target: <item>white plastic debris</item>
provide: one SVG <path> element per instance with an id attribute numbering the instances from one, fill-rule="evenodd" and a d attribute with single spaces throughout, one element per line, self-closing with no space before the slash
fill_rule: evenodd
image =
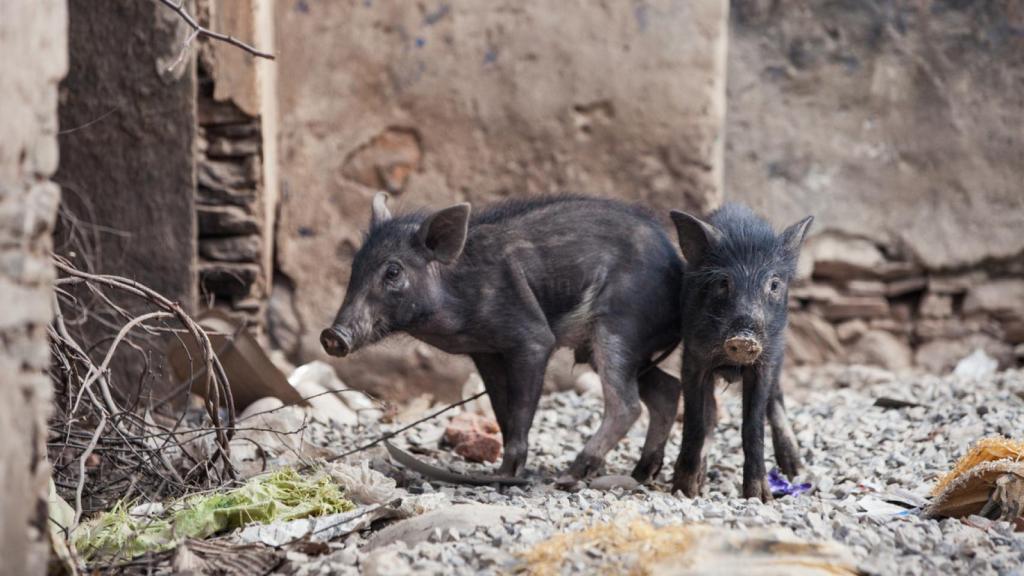
<path id="1" fill-rule="evenodd" d="M 360 392 L 349 388 L 340 380 L 331 366 L 321 361 L 314 361 L 297 367 L 287 379 L 311 405 L 314 417 L 337 426 L 353 426 L 357 424 L 366 424 L 377 421 L 383 413 L 373 403 Z"/>
<path id="2" fill-rule="evenodd" d="M 903 514 L 908 510 L 898 505 L 887 502 L 875 496 L 866 496 L 857 501 L 858 506 L 863 510 L 865 515 L 870 516 L 891 516 Z"/>
<path id="3" fill-rule="evenodd" d="M 401 508 L 383 505 L 364 506 L 348 512 L 298 520 L 279 522 L 263 525 L 251 525 L 241 530 L 235 537 L 243 543 L 260 543 L 275 547 L 284 545 L 307 537 L 314 542 L 326 542 L 368 527 L 376 520 L 383 518 L 402 517 L 406 514 Z"/>
<path id="4" fill-rule="evenodd" d="M 979 348 L 969 355 L 959 361 L 954 370 L 954 375 L 960 377 L 978 379 L 993 375 L 998 370 L 998 361 L 990 356 L 983 350 Z"/>

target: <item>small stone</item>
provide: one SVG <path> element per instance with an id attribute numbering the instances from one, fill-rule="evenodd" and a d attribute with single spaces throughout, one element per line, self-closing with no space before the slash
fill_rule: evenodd
<path id="1" fill-rule="evenodd" d="M 233 236 L 259 233 L 260 227 L 257 219 L 244 209 L 236 206 L 216 206 L 200 205 L 196 207 L 200 238 L 214 236 Z"/>
<path id="2" fill-rule="evenodd" d="M 854 278 L 875 277 L 878 270 L 886 261 L 879 249 L 870 241 L 858 238 L 849 238 L 823 234 L 810 239 L 805 251 L 812 255 L 814 264 L 813 277 L 831 278 L 843 280 Z"/>
<path id="3" fill-rule="evenodd" d="M 221 157 L 242 157 L 259 154 L 261 152 L 262 144 L 261 139 L 257 136 L 243 139 L 239 139 L 227 137 L 214 137 L 208 140 L 207 155 L 214 158 Z"/>
<path id="4" fill-rule="evenodd" d="M 789 315 L 789 326 L 785 336 L 788 354 L 795 364 L 821 364 L 840 357 L 844 351 L 832 325 L 816 314 L 801 312 L 794 312 Z"/>
<path id="5" fill-rule="evenodd" d="M 832 321 L 856 318 L 873 318 L 884 317 L 889 314 L 889 304 L 885 298 L 878 296 L 844 296 L 824 306 L 824 315 L 827 319 Z"/>
<path id="6" fill-rule="evenodd" d="M 889 282 L 886 286 L 885 295 L 888 297 L 897 297 L 921 291 L 928 287 L 928 279 L 924 276 L 915 276 L 917 277 L 906 278 Z"/>
<path id="7" fill-rule="evenodd" d="M 589 488 L 601 491 L 608 491 L 615 490 L 630 491 L 639 487 L 639 482 L 630 476 L 622 475 L 607 475 L 595 478 L 589 482 Z"/>
<path id="8" fill-rule="evenodd" d="M 829 302 L 839 297 L 839 293 L 836 288 L 828 284 L 816 283 L 804 283 L 793 285 L 789 290 L 789 296 L 794 299 L 821 302 Z"/>
<path id="9" fill-rule="evenodd" d="M 848 343 L 856 340 L 868 331 L 868 325 L 863 319 L 855 319 L 843 322 L 836 327 L 836 332 L 840 341 L 844 343 Z"/>
<path id="10" fill-rule="evenodd" d="M 876 280 L 869 280 L 855 279 L 847 282 L 846 287 L 847 291 L 851 294 L 869 296 L 882 296 L 887 294 L 887 285 L 883 282 Z"/>
<path id="11" fill-rule="evenodd" d="M 920 303 L 919 313 L 922 317 L 929 318 L 944 318 L 952 316 L 953 310 L 953 296 L 934 293 L 927 293 Z"/>
<path id="12" fill-rule="evenodd" d="M 244 236 L 233 236 L 217 238 L 204 238 L 199 241 L 199 252 L 202 257 L 210 260 L 228 262 L 259 262 L 261 255 L 262 238 L 254 234 Z"/>
<path id="13" fill-rule="evenodd" d="M 982 312 L 1001 319 L 1010 318 L 1024 318 L 1024 280 L 1012 279 L 1005 279 L 992 281 L 972 287 L 969 291 L 963 305 L 964 313 L 968 314 Z"/>
<path id="14" fill-rule="evenodd" d="M 956 295 L 965 293 L 973 286 L 975 286 L 985 281 L 986 277 L 985 273 L 979 271 L 962 274 L 941 276 L 933 276 L 929 277 L 928 286 L 928 290 L 935 293 Z"/>
<path id="15" fill-rule="evenodd" d="M 502 444 L 500 428 L 494 419 L 471 413 L 460 413 L 452 418 L 447 427 L 444 434 L 445 441 L 453 446 L 456 453 L 471 462 L 496 462 L 501 454 Z"/>

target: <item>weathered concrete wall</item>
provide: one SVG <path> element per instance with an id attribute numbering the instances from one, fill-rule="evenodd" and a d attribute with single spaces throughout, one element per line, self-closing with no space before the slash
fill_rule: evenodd
<path id="1" fill-rule="evenodd" d="M 482 205 L 501 197 L 568 191 L 638 200 L 666 214 L 669 208 L 707 209 L 719 203 L 727 4 L 726 0 L 619 2 L 527 0 L 514 2 L 465 0 L 417 3 L 394 0 L 347 2 L 300 0 L 277 3 L 282 201 L 278 232 L 277 261 L 279 273 L 270 311 L 277 342 L 300 361 L 323 356 L 315 335 L 330 321 L 343 296 L 350 261 L 368 220 L 369 203 L 375 189 L 391 190 L 396 208 L 439 207 L 464 199 Z M 404 388 L 436 390 L 444 383 L 461 383 L 466 366 L 426 346 L 406 341 L 384 344 L 336 364 L 349 383 L 396 395 Z"/>
<path id="2" fill-rule="evenodd" d="M 52 316 L 51 302 L 54 273 L 50 261 L 51 235 L 61 191 L 49 179 L 57 167 L 57 86 L 67 67 L 67 14 L 64 0 L 6 0 L 0 4 L 0 78 L 4 79 L 0 95 L 0 180 L 0 299 L 3 309 L 0 319 L 0 556 L 0 575 L 46 574 L 48 516 L 45 505 L 49 472 L 45 457 L 46 421 L 52 392 L 47 372 L 50 360 L 46 328 Z"/>
<path id="3" fill-rule="evenodd" d="M 196 86 L 193 59 L 188 56 L 176 64 L 189 29 L 174 12 L 156 2 L 70 0 L 69 5 L 70 31 L 69 41 L 70 71 L 61 87 L 60 120 L 66 131 L 60 136 L 61 166 L 56 178 L 63 188 L 66 206 L 79 220 L 77 237 L 86 239 L 85 246 L 62 245 L 62 252 L 73 250 L 90 258 L 96 270 L 131 277 L 192 309 L 196 302 L 195 127 Z"/>
<path id="4" fill-rule="evenodd" d="M 1024 342 L 1024 284 L 1024 100 L 1024 6 L 1011 0 L 984 2 L 938 0 L 843 2 L 821 0 L 743 1 L 735 3 L 729 58 L 726 170 L 726 198 L 748 202 L 782 226 L 811 212 L 816 217 L 803 268 L 814 279 L 795 291 L 795 358 L 802 361 L 849 360 L 903 368 L 915 363 L 930 370 L 943 370 L 978 346 L 1011 366 L 1014 362 L 1013 346 Z"/>

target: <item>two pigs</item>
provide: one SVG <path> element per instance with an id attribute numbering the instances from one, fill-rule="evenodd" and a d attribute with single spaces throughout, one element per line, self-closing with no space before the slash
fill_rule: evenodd
<path id="1" fill-rule="evenodd" d="M 432 213 L 420 212 L 391 216 L 383 193 L 374 198 L 369 233 L 354 259 L 345 299 L 332 326 L 320 335 L 325 351 L 339 357 L 400 331 L 450 353 L 469 355 L 481 376 L 503 435 L 504 454 L 499 473 L 518 476 L 526 465 L 528 434 L 538 403 L 549 358 L 558 347 L 573 348 L 577 363 L 589 363 L 600 376 L 605 401 L 602 423 L 558 482 L 567 486 L 594 473 L 639 417 L 642 403 L 649 409 L 650 421 L 640 459 L 631 474 L 643 483 L 659 472 L 681 393 L 684 399 L 683 443 L 676 465 L 672 487 L 691 497 L 699 493 L 705 477 L 707 448 L 716 423 L 715 373 L 743 379 L 744 496 L 769 499 L 763 450 L 765 418 L 770 423 L 776 460 L 784 473 L 793 476 L 800 465 L 798 450 L 786 416 L 779 381 L 787 316 L 787 293 L 810 216 L 776 235 L 767 223 L 742 206 L 726 205 L 705 221 L 681 212 L 672 211 L 685 263 L 657 221 L 643 209 L 611 200 L 572 196 L 546 197 L 505 202 L 471 215 L 469 204 L 460 204 Z M 656 361 L 683 342 L 682 380 L 660 370 Z"/>

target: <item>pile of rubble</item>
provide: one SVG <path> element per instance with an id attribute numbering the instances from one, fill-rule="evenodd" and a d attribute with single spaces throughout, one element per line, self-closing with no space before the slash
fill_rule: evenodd
<path id="1" fill-rule="evenodd" d="M 926 270 L 912 262 L 888 257 L 877 245 L 867 240 L 824 234 L 810 239 L 801 261 L 801 279 L 792 286 L 789 340 L 790 359 L 799 364 L 820 364 L 836 361 L 875 365 L 898 371 L 915 366 L 934 373 L 946 372 L 960 359 L 979 347 L 998 360 L 1002 367 L 1018 366 L 1024 362 L 1024 261 L 1009 261 L 966 270 L 948 272 Z"/>

